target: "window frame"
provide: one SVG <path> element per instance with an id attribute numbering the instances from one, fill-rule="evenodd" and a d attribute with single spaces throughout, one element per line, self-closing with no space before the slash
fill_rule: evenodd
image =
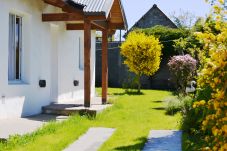
<path id="1" fill-rule="evenodd" d="M 13 13 L 9 13 L 9 47 L 8 54 L 9 52 L 8 59 L 8 79 L 9 83 L 14 83 L 14 82 L 18 83 L 18 82 L 22 81 L 22 52 L 23 54 L 22 48 L 22 44 L 23 38 L 22 40 L 23 30 L 23 16 Z"/>

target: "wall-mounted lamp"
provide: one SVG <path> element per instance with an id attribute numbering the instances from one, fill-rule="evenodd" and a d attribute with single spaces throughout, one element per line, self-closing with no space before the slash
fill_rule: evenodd
<path id="1" fill-rule="evenodd" d="M 42 88 L 46 87 L 46 80 L 39 80 L 39 86 Z"/>
<path id="2" fill-rule="evenodd" d="M 74 80 L 73 82 L 74 86 L 79 86 L 79 81 L 78 80 Z"/>

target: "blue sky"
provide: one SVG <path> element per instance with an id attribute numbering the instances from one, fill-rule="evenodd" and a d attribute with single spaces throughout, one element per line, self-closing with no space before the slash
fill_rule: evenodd
<path id="1" fill-rule="evenodd" d="M 205 0 L 122 0 L 126 15 L 129 27 L 129 28 L 147 12 L 153 5 L 153 4 L 157 4 L 158 7 L 169 17 L 172 12 L 173 14 L 174 10 L 176 13 L 180 11 L 180 9 L 184 11 L 188 11 L 192 13 L 196 16 L 199 16 L 204 17 L 209 13 L 210 9 L 210 5 L 205 2 Z"/>

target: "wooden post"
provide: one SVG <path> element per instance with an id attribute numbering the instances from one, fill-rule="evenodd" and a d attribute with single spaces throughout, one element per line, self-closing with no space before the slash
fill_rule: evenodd
<path id="1" fill-rule="evenodd" d="M 91 75 L 90 64 L 91 48 L 91 21 L 87 19 L 85 19 L 84 22 L 84 106 L 86 107 L 90 107 L 91 93 Z"/>
<path id="2" fill-rule="evenodd" d="M 119 40 L 121 43 L 122 39 L 122 31 L 120 29 L 120 35 L 119 39 L 120 38 Z"/>
<path id="3" fill-rule="evenodd" d="M 107 100 L 107 96 L 108 82 L 108 30 L 106 29 L 102 31 L 102 104 L 106 104 Z"/>

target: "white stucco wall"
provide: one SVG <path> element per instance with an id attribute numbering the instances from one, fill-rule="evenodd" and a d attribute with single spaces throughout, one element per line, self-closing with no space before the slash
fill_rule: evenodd
<path id="1" fill-rule="evenodd" d="M 79 50 L 78 41 L 79 37 L 83 40 L 83 31 L 65 31 L 65 23 L 46 23 L 42 22 L 41 17 L 42 12 L 48 12 L 61 11 L 44 3 L 40 0 L 0 0 L 0 16 L 1 20 L 0 27 L 0 93 L 0 119 L 6 118 L 26 116 L 36 114 L 41 112 L 41 107 L 55 101 L 62 102 L 72 101 L 80 99 L 83 99 L 83 71 L 79 69 Z M 9 13 L 15 13 L 23 17 L 23 37 L 22 52 L 23 50 L 22 59 L 22 77 L 23 83 L 17 84 L 9 84 L 8 79 L 8 46 L 9 24 Z M 92 51 L 91 55 L 92 79 L 92 97 L 95 93 L 95 33 L 93 30 L 92 35 Z M 40 79 L 45 79 L 48 85 L 44 88 L 40 88 L 38 83 Z M 79 80 L 79 86 L 73 86 L 73 80 Z"/>

